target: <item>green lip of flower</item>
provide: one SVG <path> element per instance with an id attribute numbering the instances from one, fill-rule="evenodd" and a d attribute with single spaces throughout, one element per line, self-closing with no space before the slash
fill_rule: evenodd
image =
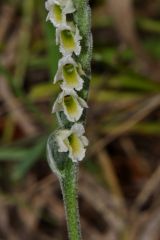
<path id="1" fill-rule="evenodd" d="M 56 4 L 54 4 L 53 7 L 52 12 L 56 23 L 58 24 L 62 24 L 63 20 L 63 13 L 61 8 L 60 5 Z"/>
<path id="2" fill-rule="evenodd" d="M 61 42 L 64 48 L 69 50 L 72 51 L 76 48 L 74 47 L 76 47 L 73 33 L 69 30 L 62 30 L 60 36 Z"/>
<path id="3" fill-rule="evenodd" d="M 63 55 L 64 56 L 72 55 L 73 51 L 77 56 L 80 54 L 81 50 L 80 40 L 82 39 L 79 33 L 79 31 L 77 27 L 72 25 L 72 26 L 63 24 L 65 25 L 63 25 L 56 29 L 56 43 L 59 44 L 60 42 L 60 51 Z"/>
<path id="4" fill-rule="evenodd" d="M 67 65 L 63 66 L 63 75 L 66 82 L 69 86 L 74 87 L 77 85 L 78 81 L 78 76 L 77 69 L 71 64 L 65 64 Z"/>
<path id="5" fill-rule="evenodd" d="M 80 107 L 76 99 L 74 98 L 72 97 L 74 96 L 68 95 L 64 97 L 64 105 L 66 109 L 66 110 L 70 116 L 75 117 L 75 119 L 77 115 L 80 110 Z"/>
<path id="6" fill-rule="evenodd" d="M 81 150 L 83 147 L 82 142 L 81 142 L 79 137 L 74 133 L 70 135 L 68 139 L 70 146 L 72 149 L 72 153 L 75 157 L 81 154 Z"/>

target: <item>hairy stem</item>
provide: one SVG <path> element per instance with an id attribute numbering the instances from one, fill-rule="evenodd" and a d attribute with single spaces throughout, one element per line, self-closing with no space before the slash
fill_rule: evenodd
<path id="1" fill-rule="evenodd" d="M 82 38 L 81 44 L 82 48 L 80 56 L 78 59 L 82 66 L 82 69 L 86 72 L 84 73 L 89 73 L 89 76 L 87 77 L 90 77 L 90 65 L 92 52 L 92 48 L 91 29 L 91 11 L 88 2 L 88 0 L 73 0 L 74 5 L 76 9 L 76 11 L 74 14 L 74 20 L 80 32 L 80 34 Z"/>
<path id="2" fill-rule="evenodd" d="M 69 238 L 71 240 L 78 240 L 82 239 L 81 236 L 80 222 L 79 217 L 79 213 L 77 197 L 77 176 L 78 164 L 73 163 L 72 161 L 68 159 L 68 160 L 66 163 L 64 175 L 61 179 L 60 181 L 61 183 L 61 188 L 62 190 L 65 207 L 67 223 Z"/>
<path id="3" fill-rule="evenodd" d="M 82 36 L 81 44 L 82 48 L 80 56 L 78 58 L 78 62 L 81 64 L 82 68 L 86 75 L 85 78 L 85 83 L 84 87 L 82 91 L 82 98 L 83 96 L 86 101 L 88 97 L 89 86 L 91 75 L 91 68 L 92 48 L 92 44 L 91 25 L 91 12 L 90 7 L 88 3 L 88 0 L 73 0 L 74 5 L 76 9 L 76 11 L 74 14 L 74 20 L 80 32 L 81 38 Z"/>

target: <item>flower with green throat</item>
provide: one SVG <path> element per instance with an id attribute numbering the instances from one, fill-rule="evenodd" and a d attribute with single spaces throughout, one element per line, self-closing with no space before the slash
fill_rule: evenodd
<path id="1" fill-rule="evenodd" d="M 57 27 L 61 25 L 66 24 L 66 15 L 69 14 L 73 13 L 75 10 L 74 6 L 73 5 L 72 0 L 47 0 L 45 4 L 45 6 L 48 11 L 47 19 L 45 20 L 50 20 L 53 25 Z"/>
<path id="2" fill-rule="evenodd" d="M 83 125 L 78 123 L 76 123 L 70 128 L 72 129 L 65 129 L 57 131 L 56 138 L 58 146 L 58 151 L 61 152 L 69 152 L 69 158 L 74 162 L 80 161 L 84 158 L 86 150 L 86 146 L 88 146 L 88 140 L 84 135 L 85 131 Z"/>
<path id="3" fill-rule="evenodd" d="M 79 120 L 82 115 L 84 108 L 88 108 L 88 106 L 85 100 L 78 96 L 76 92 L 73 90 L 69 90 L 65 91 L 62 91 L 57 98 L 53 106 L 52 113 L 63 111 L 67 118 L 69 122 L 75 122 Z"/>
<path id="4" fill-rule="evenodd" d="M 61 25 L 60 27 L 56 29 L 56 43 L 59 44 L 60 44 L 60 51 L 63 55 L 64 56 L 68 55 L 72 55 L 73 53 L 78 56 L 80 54 L 81 50 L 80 40 L 82 39 L 79 33 L 79 31 L 77 27 L 68 25 Z"/>
<path id="5" fill-rule="evenodd" d="M 56 74 L 54 79 L 54 83 L 59 82 L 57 81 L 62 81 L 61 85 L 60 85 L 63 90 L 74 90 L 72 89 L 79 91 L 83 88 L 83 85 L 84 81 L 80 75 L 84 73 L 81 70 L 81 68 L 69 54 L 68 56 L 61 58 L 58 65 L 58 70 Z"/>

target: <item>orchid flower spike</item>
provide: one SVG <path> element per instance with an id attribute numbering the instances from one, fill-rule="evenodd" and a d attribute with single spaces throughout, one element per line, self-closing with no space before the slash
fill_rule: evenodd
<path id="1" fill-rule="evenodd" d="M 56 29 L 56 43 L 59 44 L 60 42 L 60 52 L 64 55 L 62 56 L 72 55 L 72 53 L 74 53 L 78 56 L 79 55 L 81 51 L 80 40 L 82 39 L 79 33 L 79 31 L 77 27 L 73 26 L 65 25 L 61 25 L 60 27 Z"/>
<path id="2" fill-rule="evenodd" d="M 66 14 L 74 13 L 75 9 L 73 5 L 72 0 L 47 0 L 45 4 L 46 9 L 50 12 L 48 13 L 46 21 L 50 20 L 55 27 L 59 27 L 61 25 L 66 24 Z"/>
<path id="3" fill-rule="evenodd" d="M 87 145 L 88 147 L 88 140 L 84 135 L 85 131 L 83 125 L 78 123 L 75 123 L 71 128 L 70 130 L 68 129 L 61 130 L 57 131 L 56 138 L 59 152 L 69 152 L 69 158 L 74 162 L 81 161 L 85 157 L 86 147 Z"/>
<path id="4" fill-rule="evenodd" d="M 75 122 L 79 120 L 83 112 L 84 108 L 88 108 L 88 106 L 84 99 L 83 99 L 77 95 L 77 93 L 73 90 L 67 91 L 62 91 L 58 96 L 53 106 L 52 113 L 58 112 L 60 111 L 64 111 L 64 113 L 69 121 L 71 122 Z"/>
<path id="5" fill-rule="evenodd" d="M 84 80 L 80 77 L 78 69 L 79 66 L 78 65 L 71 56 L 65 56 L 67 57 L 63 57 L 59 62 L 58 66 L 58 70 L 56 74 L 54 79 L 54 83 L 59 82 L 57 81 L 62 81 L 62 84 L 60 85 L 63 90 L 71 90 L 75 89 L 75 90 L 79 91 L 82 89 Z"/>

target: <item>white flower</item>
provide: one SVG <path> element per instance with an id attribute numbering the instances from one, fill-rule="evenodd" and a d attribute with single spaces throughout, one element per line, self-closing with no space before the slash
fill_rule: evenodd
<path id="1" fill-rule="evenodd" d="M 68 55 L 68 56 L 62 58 L 59 62 L 58 66 L 58 70 L 56 74 L 54 79 L 54 83 L 58 82 L 56 81 L 60 81 L 64 80 L 63 81 L 61 85 L 61 88 L 64 90 L 70 90 L 74 89 L 78 91 L 79 91 L 82 89 L 84 80 L 81 78 L 78 72 L 78 66 L 77 64 L 72 57 Z"/>
<path id="2" fill-rule="evenodd" d="M 64 92 L 60 93 L 55 102 L 53 106 L 52 113 L 58 112 L 60 111 L 64 111 L 64 113 L 69 121 L 74 122 L 79 120 L 83 112 L 84 108 L 88 108 L 88 106 L 86 102 L 81 98 L 80 98 L 74 90 L 62 91 Z"/>
<path id="3" fill-rule="evenodd" d="M 46 20 L 49 20 L 57 27 L 61 25 L 66 24 L 66 14 L 74 13 L 75 9 L 73 5 L 72 0 L 47 0 L 45 4 L 46 9 L 49 11 L 48 15 Z"/>
<path id="4" fill-rule="evenodd" d="M 64 56 L 71 55 L 72 55 L 73 51 L 76 55 L 79 55 L 81 50 L 80 41 L 82 39 L 79 33 L 79 31 L 77 27 L 75 27 L 75 28 L 68 25 L 61 25 L 60 27 L 56 29 L 56 43 L 59 44 L 60 42 L 60 51 Z"/>
<path id="5" fill-rule="evenodd" d="M 58 0 L 48 0 L 45 4 L 46 8 L 49 12 L 46 19 L 47 21 L 50 20 L 54 26 L 55 25 L 57 28 L 60 25 L 62 25 L 66 23 L 66 16 L 63 12 L 62 6 L 60 4 Z"/>
<path id="6" fill-rule="evenodd" d="M 73 162 L 82 161 L 85 156 L 86 148 L 84 147 L 88 146 L 88 140 L 84 135 L 85 131 L 83 125 L 78 123 L 76 123 L 70 128 L 72 129 L 68 130 L 66 129 L 57 131 L 56 139 L 57 141 L 58 147 L 58 151 L 61 152 L 69 152 L 69 156 L 72 160 Z"/>

